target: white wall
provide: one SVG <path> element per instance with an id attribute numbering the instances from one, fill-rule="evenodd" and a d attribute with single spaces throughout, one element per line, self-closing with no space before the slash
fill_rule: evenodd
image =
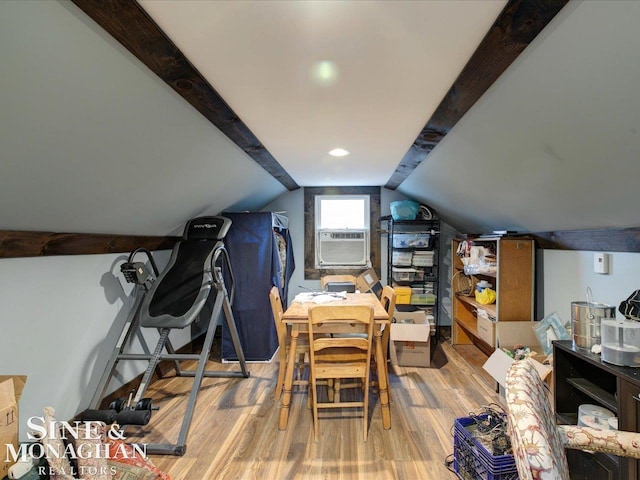
<path id="1" fill-rule="evenodd" d="M 320 280 L 304 280 L 304 193 L 302 188 L 292 192 L 287 192 L 265 207 L 264 211 L 285 211 L 289 219 L 289 224 L 296 264 L 296 268 L 291 278 L 289 289 L 289 300 L 305 289 L 320 289 Z M 448 225 L 442 223 L 442 233 L 440 248 L 440 284 L 439 293 L 440 303 L 439 326 L 451 325 L 450 274 L 450 243 L 456 232 Z M 407 199 L 397 191 L 381 188 L 381 216 L 390 215 L 390 202 Z M 380 235 L 381 249 L 381 283 L 387 284 L 387 253 L 388 237 L 384 232 Z M 387 224 L 383 223 L 381 227 L 385 230 Z"/>
<path id="2" fill-rule="evenodd" d="M 320 280 L 304 280 L 304 192 L 303 188 L 283 194 L 263 209 L 265 211 L 285 212 L 289 219 L 289 228 L 293 246 L 296 266 L 289 284 L 289 298 L 291 299 L 298 293 L 306 289 L 320 289 Z M 407 199 L 397 191 L 381 188 L 381 216 L 390 215 L 389 203 L 393 201 Z M 381 234 L 381 282 L 386 283 L 387 264 L 386 260 L 387 236 Z"/>
<path id="3" fill-rule="evenodd" d="M 637 275 L 640 270 L 640 253 L 610 253 L 610 274 L 606 275 L 594 273 L 594 252 L 586 251 L 569 251 L 543 250 L 543 271 L 544 312 L 538 312 L 539 319 L 555 311 L 565 323 L 571 321 L 571 301 L 587 301 L 586 287 L 590 287 L 595 301 L 610 304 L 616 307 L 617 318 L 624 318 L 617 310 L 620 303 L 624 300 L 635 290 L 640 288 L 640 280 Z"/>
<path id="4" fill-rule="evenodd" d="M 26 419 L 30 416 L 41 415 L 43 407 L 53 405 L 60 419 L 69 419 L 87 407 L 95 390 L 96 384 L 130 310 L 132 287 L 124 281 L 119 268 L 128 255 L 112 254 L 106 255 L 56 256 L 52 257 L 5 259 L 0 260 L 0 319 L 2 327 L 1 374 L 29 375 L 20 403 L 20 431 L 22 440 L 26 440 Z M 110 391 L 132 379 L 146 367 L 146 362 L 137 367 L 130 362 L 118 370 L 120 382 L 114 382 Z M 189 340 L 189 331 L 184 331 L 173 337 L 176 349 Z M 167 264 L 169 251 L 154 254 L 160 270 Z M 154 348 L 157 333 L 144 333 L 150 348 Z M 139 342 L 135 341 L 133 349 L 140 352 Z M 145 257 L 141 255 L 135 259 L 142 261 Z"/>

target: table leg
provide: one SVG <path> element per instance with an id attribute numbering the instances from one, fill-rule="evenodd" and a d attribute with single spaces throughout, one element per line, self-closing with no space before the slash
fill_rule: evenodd
<path id="1" fill-rule="evenodd" d="M 381 406 L 383 429 L 387 430 L 391 428 L 390 407 L 389 403 L 388 376 L 386 358 L 384 354 L 382 342 L 382 332 L 377 328 L 375 335 L 376 358 L 377 376 L 379 393 Z"/>
<path id="2" fill-rule="evenodd" d="M 389 402 L 391 401 L 391 392 L 389 384 L 388 375 L 388 352 L 390 340 L 390 329 L 391 325 L 387 324 L 382 332 L 382 346 L 385 369 L 387 373 L 386 377 L 387 379 Z"/>
<path id="3" fill-rule="evenodd" d="M 287 426 L 289 413 L 290 409 L 294 369 L 295 371 L 296 349 L 299 331 L 297 325 L 293 325 L 291 329 L 291 338 L 289 348 L 289 354 L 286 369 L 283 392 L 281 402 L 279 424 L 279 429 L 284 430 Z"/>
<path id="4" fill-rule="evenodd" d="M 383 353 L 385 360 L 385 364 L 388 357 L 388 351 L 390 339 L 390 329 L 391 325 L 387 324 L 382 332 L 382 343 Z"/>

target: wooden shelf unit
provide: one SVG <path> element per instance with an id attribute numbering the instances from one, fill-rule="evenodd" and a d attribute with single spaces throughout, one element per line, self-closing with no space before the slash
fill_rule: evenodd
<path id="1" fill-rule="evenodd" d="M 476 301 L 474 297 L 452 294 L 452 313 L 453 317 L 452 336 L 453 344 L 475 344 L 487 354 L 491 354 L 495 348 L 495 335 L 493 341 L 486 341 L 479 336 L 476 310 L 481 309 L 486 311 L 490 318 L 496 322 L 511 321 L 534 321 L 534 261 L 535 249 L 533 240 L 525 237 L 493 237 L 491 238 L 455 239 L 452 243 L 453 274 L 463 271 L 464 266 L 461 258 L 457 256 L 458 245 L 464 240 L 473 244 L 487 247 L 496 254 L 497 268 L 495 272 L 472 274 L 479 280 L 487 280 L 496 292 L 496 302 L 487 306 Z"/>

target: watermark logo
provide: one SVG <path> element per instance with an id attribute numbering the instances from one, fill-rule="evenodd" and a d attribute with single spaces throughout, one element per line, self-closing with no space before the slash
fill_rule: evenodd
<path id="1" fill-rule="evenodd" d="M 71 422 L 51 420 L 47 420 L 43 417 L 34 416 L 27 419 L 27 427 L 29 428 L 28 439 L 35 441 L 25 444 L 21 444 L 17 447 L 10 443 L 6 444 L 5 462 L 31 462 L 46 459 L 58 459 L 65 458 L 69 460 L 100 459 L 116 458 L 121 459 L 139 458 L 147 459 L 146 444 L 124 444 L 125 434 L 118 424 L 108 426 L 106 432 L 104 423 L 97 421 L 77 421 Z M 94 475 L 108 473 L 99 471 L 97 467 L 87 467 L 79 466 L 80 474 Z M 61 443 L 51 442 L 39 442 L 41 438 L 59 439 Z M 38 473 L 42 475 L 50 473 L 48 468 L 40 466 Z M 71 472 L 63 472 L 73 475 L 77 473 L 75 469 Z M 103 436 L 109 440 L 102 442 Z"/>

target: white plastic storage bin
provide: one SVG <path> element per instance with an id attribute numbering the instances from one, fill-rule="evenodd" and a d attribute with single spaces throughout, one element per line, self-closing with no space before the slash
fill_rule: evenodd
<path id="1" fill-rule="evenodd" d="M 412 258 L 412 263 L 414 266 L 431 267 L 434 265 L 434 251 L 414 251 Z"/>
<path id="2" fill-rule="evenodd" d="M 411 288 L 412 292 L 416 294 L 421 293 L 434 293 L 434 283 L 432 282 L 425 282 L 423 285 L 419 286 L 415 286 Z"/>
<path id="3" fill-rule="evenodd" d="M 396 266 L 411 266 L 413 254 L 413 252 L 411 251 L 395 250 L 392 253 L 392 264 Z"/>
<path id="4" fill-rule="evenodd" d="M 416 270 L 412 268 L 402 268 L 392 267 L 392 272 L 393 280 L 397 282 L 411 282 L 415 280 Z"/>
<path id="5" fill-rule="evenodd" d="M 397 233 L 393 235 L 393 248 L 422 248 L 429 247 L 431 237 L 429 233 Z"/>

